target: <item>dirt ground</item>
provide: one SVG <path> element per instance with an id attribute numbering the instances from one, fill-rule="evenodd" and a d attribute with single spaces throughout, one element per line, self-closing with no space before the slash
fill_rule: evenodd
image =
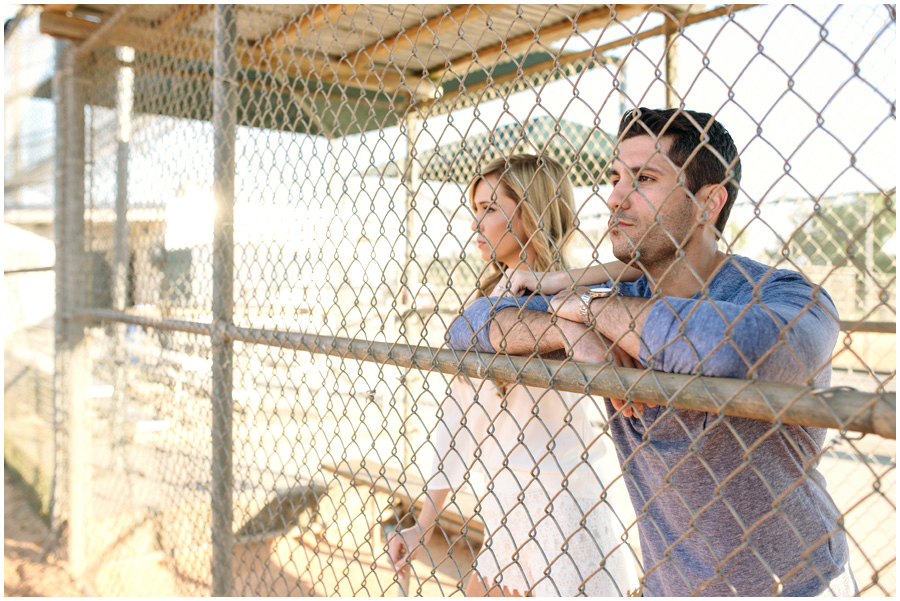
<path id="1" fill-rule="evenodd" d="M 82 589 L 68 572 L 67 561 L 58 555 L 61 551 L 48 546 L 50 531 L 28 503 L 22 489 L 22 483 L 4 469 L 4 596 L 18 596 L 73 597 L 84 596 Z"/>
<path id="2" fill-rule="evenodd" d="M 235 550 L 234 571 L 239 595 L 275 594 L 280 595 L 339 596 L 372 595 L 395 596 L 398 592 L 393 573 L 384 556 L 374 557 L 363 549 L 351 558 L 334 550 L 353 546 L 342 538 L 356 535 L 351 529 L 316 538 L 310 531 L 301 536 L 281 536 L 255 544 L 239 545 Z M 50 544 L 48 529 L 28 503 L 19 480 L 4 471 L 4 596 L 72 597 L 92 596 L 101 591 L 144 596 L 151 590 L 158 596 L 178 596 L 184 594 L 162 562 L 150 560 L 109 566 L 110 570 L 93 589 L 75 581 L 68 571 L 65 546 L 57 547 Z M 858 583 L 866 588 L 862 596 L 891 597 L 896 595 L 896 548 L 893 534 L 896 530 L 895 499 L 889 492 L 891 503 L 879 502 L 870 494 L 861 500 L 853 493 L 872 489 L 855 478 L 855 486 L 835 486 L 838 507 L 855 509 L 846 517 L 850 531 L 860 533 L 859 541 L 877 537 L 886 544 L 867 547 L 868 553 L 862 556 L 855 541 L 851 546 L 851 561 Z M 417 575 L 409 585 L 411 594 L 436 597 L 455 593 L 460 574 L 471 565 L 472 555 L 463 543 L 451 551 L 444 544 L 430 543 L 428 553 L 422 553 L 412 564 Z M 859 472 L 853 463 L 832 458 L 829 473 L 837 484 L 850 481 L 850 472 Z M 181 561 L 186 570 L 198 569 L 191 582 L 207 582 L 209 557 L 191 558 L 183 557 Z M 891 469 L 883 484 L 886 491 L 896 490 L 895 471 Z M 876 573 L 878 585 L 873 585 Z"/>

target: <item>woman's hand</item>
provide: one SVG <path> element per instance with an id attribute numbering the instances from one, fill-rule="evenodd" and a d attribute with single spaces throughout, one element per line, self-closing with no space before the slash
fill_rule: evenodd
<path id="1" fill-rule="evenodd" d="M 398 575 L 402 577 L 405 575 L 410 563 L 415 557 L 424 545 L 430 538 L 432 530 L 427 533 L 422 541 L 423 535 L 421 526 L 417 525 L 412 527 L 404 529 L 392 535 L 388 541 L 388 554 Z"/>
<path id="2" fill-rule="evenodd" d="M 503 275 L 490 296 L 499 296 L 507 292 L 514 296 L 522 296 L 530 292 L 539 292 L 545 295 L 553 295 L 572 285 L 572 279 L 566 271 L 549 272 L 535 272 L 530 269 L 515 269 L 509 268 Z"/>
<path id="3" fill-rule="evenodd" d="M 509 294 L 516 297 L 521 296 L 527 291 L 536 291 L 539 286 L 538 279 L 543 272 L 534 272 L 529 269 L 518 269 L 508 268 L 503 274 L 490 296 L 501 296 L 505 294 Z"/>

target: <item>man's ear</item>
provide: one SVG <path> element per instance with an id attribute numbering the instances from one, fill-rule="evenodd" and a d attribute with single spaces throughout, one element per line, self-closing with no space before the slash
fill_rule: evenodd
<path id="1" fill-rule="evenodd" d="M 699 190 L 697 196 L 703 203 L 703 214 L 706 220 L 709 224 L 714 226 L 720 213 L 727 201 L 728 197 L 728 192 L 722 184 L 708 184 Z"/>

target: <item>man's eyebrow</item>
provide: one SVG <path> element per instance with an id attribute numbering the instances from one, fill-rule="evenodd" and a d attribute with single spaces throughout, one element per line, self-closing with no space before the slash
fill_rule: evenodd
<path id="1" fill-rule="evenodd" d="M 664 171 L 651 165 L 647 164 L 643 164 L 636 167 L 626 166 L 626 171 L 629 171 L 635 174 L 639 173 L 650 172 L 661 175 L 665 172 Z M 619 170 L 616 166 L 609 167 L 609 173 L 617 175 L 619 174 Z"/>

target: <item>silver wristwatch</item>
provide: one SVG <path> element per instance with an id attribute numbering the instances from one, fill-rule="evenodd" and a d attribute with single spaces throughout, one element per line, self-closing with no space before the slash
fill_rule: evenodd
<path id="1" fill-rule="evenodd" d="M 593 316 L 590 312 L 590 305 L 593 300 L 599 298 L 607 298 L 616 294 L 616 288 L 605 286 L 598 286 L 590 288 L 580 296 L 582 302 L 580 310 L 583 323 L 588 327 L 592 327 Z"/>

